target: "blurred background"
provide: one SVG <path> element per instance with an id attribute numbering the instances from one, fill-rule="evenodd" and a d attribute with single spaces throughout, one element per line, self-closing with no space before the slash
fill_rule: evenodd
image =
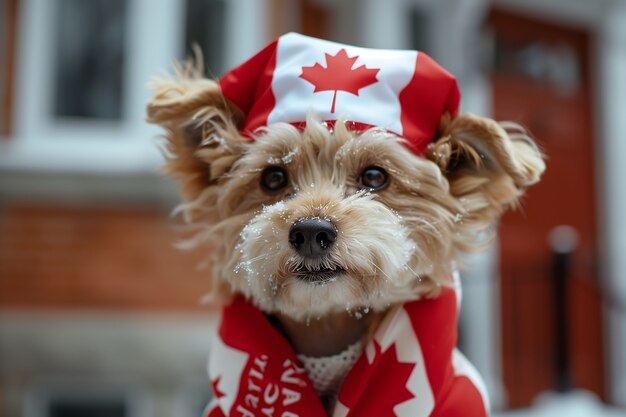
<path id="1" fill-rule="evenodd" d="M 195 41 L 202 47 L 209 75 L 217 77 L 284 32 L 292 31 L 367 47 L 419 49 L 428 53 L 458 77 L 463 93 L 463 110 L 521 123 L 529 128 L 550 158 L 543 182 L 530 190 L 519 210 L 503 217 L 499 239 L 487 252 L 468 258 L 460 335 L 462 348 L 483 374 L 497 415 L 626 415 L 626 180 L 626 19 L 626 0 L 0 0 L 0 417 L 197 417 L 211 393 L 204 369 L 216 313 L 199 302 L 207 288 L 206 272 L 197 268 L 207 254 L 179 252 L 172 247 L 178 235 L 169 214 L 179 199 L 175 187 L 159 173 L 158 130 L 143 121 L 150 77 L 169 71 L 172 58 L 184 58 Z"/>

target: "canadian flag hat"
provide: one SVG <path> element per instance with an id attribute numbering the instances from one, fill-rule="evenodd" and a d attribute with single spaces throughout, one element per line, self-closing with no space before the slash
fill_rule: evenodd
<path id="1" fill-rule="evenodd" d="M 247 133 L 276 122 L 285 122 L 300 126 L 304 124 L 308 113 L 314 113 L 322 120 L 332 122 L 344 117 L 348 121 L 347 126 L 354 130 L 363 130 L 374 126 L 386 129 L 408 140 L 408 145 L 415 153 L 421 153 L 434 137 L 443 114 L 457 115 L 460 97 L 456 79 L 427 55 L 417 51 L 372 49 L 350 46 L 309 37 L 290 32 L 277 39 L 244 63 L 227 73 L 220 81 L 223 94 L 247 115 L 242 130 Z"/>

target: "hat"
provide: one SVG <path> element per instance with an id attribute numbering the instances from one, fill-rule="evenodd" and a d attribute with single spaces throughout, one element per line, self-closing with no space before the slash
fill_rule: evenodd
<path id="1" fill-rule="evenodd" d="M 314 113 L 322 120 L 332 123 L 340 118 L 347 119 L 346 126 L 352 130 L 364 130 L 374 126 L 383 128 L 407 139 L 409 148 L 419 155 L 434 138 L 441 118 L 445 114 L 455 116 L 458 111 L 460 96 L 455 77 L 449 73 L 423 52 L 404 50 L 386 50 L 355 47 L 292 33 L 288 33 L 275 40 L 254 56 L 222 77 L 220 83 L 222 94 L 245 113 L 243 132 L 248 134 L 258 128 L 278 122 L 285 122 L 303 127 L 308 113 Z"/>

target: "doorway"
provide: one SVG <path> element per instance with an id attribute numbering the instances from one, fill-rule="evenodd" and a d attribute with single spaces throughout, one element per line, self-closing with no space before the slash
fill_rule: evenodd
<path id="1" fill-rule="evenodd" d="M 509 407 L 527 406 L 542 391 L 572 387 L 587 389 L 605 399 L 603 352 L 602 303 L 597 264 L 597 228 L 593 123 L 590 66 L 590 36 L 586 31 L 495 8 L 490 13 L 487 24 L 493 40 L 494 60 L 490 77 L 493 95 L 494 117 L 498 120 L 516 121 L 528 128 L 548 157 L 546 173 L 539 184 L 528 191 L 518 210 L 506 214 L 501 221 L 500 236 L 503 371 Z"/>

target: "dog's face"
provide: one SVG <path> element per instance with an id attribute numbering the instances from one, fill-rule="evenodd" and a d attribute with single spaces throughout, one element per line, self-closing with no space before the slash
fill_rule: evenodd
<path id="1" fill-rule="evenodd" d="M 493 120 L 467 115 L 442 120 L 441 135 L 421 157 L 408 150 L 401 138 L 379 129 L 353 133 L 341 121 L 330 127 L 310 117 L 303 131 L 287 124 L 277 124 L 258 131 L 253 141 L 240 135 L 238 125 L 242 117 L 222 97 L 216 84 L 189 73 L 174 81 L 161 81 L 148 108 L 149 119 L 166 127 L 170 157 L 165 169 L 179 180 L 186 203 L 182 207 L 187 220 L 201 227 L 193 242 L 213 241 L 213 290 L 220 298 L 241 292 L 267 313 L 278 312 L 297 320 L 320 316 L 348 309 L 352 311 L 383 310 L 393 304 L 436 292 L 439 286 L 448 284 L 457 250 L 472 250 L 485 243 L 485 236 L 502 211 L 521 195 L 521 188 L 537 181 L 544 168 L 541 154 L 522 132 L 509 134 Z"/>
<path id="2" fill-rule="evenodd" d="M 317 316 L 340 309 L 365 308 L 379 309 L 410 297 L 420 277 L 427 277 L 449 260 L 450 242 L 456 213 L 461 209 L 448 196 L 447 184 L 436 165 L 412 155 L 397 137 L 381 131 L 370 131 L 360 134 L 350 134 L 341 123 L 332 131 L 310 119 L 303 133 L 288 125 L 273 126 L 245 145 L 228 175 L 219 186 L 232 211 L 225 219 L 237 218 L 238 230 L 233 230 L 222 266 L 234 290 L 248 295 L 266 311 L 278 310 L 292 317 Z"/>

